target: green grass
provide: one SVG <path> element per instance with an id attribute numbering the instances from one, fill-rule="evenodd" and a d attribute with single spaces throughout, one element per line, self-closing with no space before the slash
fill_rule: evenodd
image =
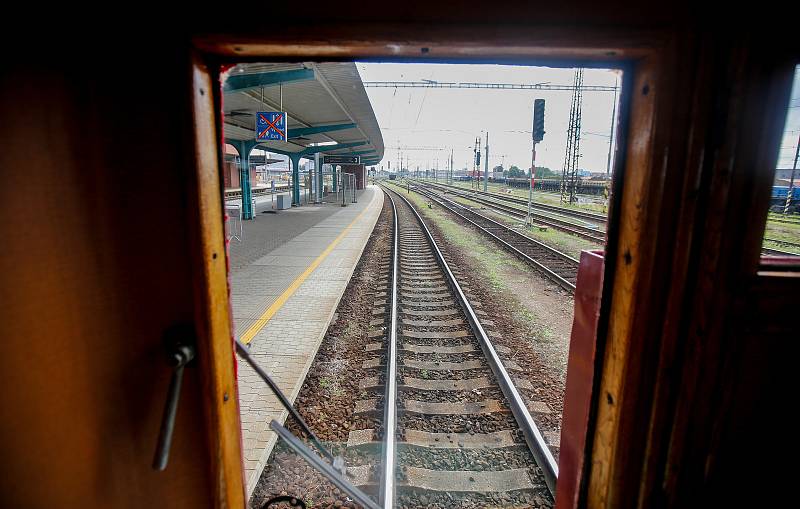
<path id="1" fill-rule="evenodd" d="M 524 325 L 528 332 L 528 335 L 542 343 L 551 343 L 554 339 L 554 334 L 551 328 L 547 326 L 544 322 L 539 319 L 534 312 L 524 306 L 517 299 L 511 300 L 512 313 L 518 323 Z"/>
<path id="2" fill-rule="evenodd" d="M 524 228 L 520 221 L 486 209 L 482 209 L 481 213 L 509 226 L 518 226 L 517 230 L 556 249 L 575 258 L 579 258 L 581 250 L 592 249 L 600 249 L 601 246 L 586 239 L 578 237 L 550 228 L 545 231 L 534 228 Z M 800 244 L 800 215 L 785 216 L 781 214 L 769 212 L 765 233 L 765 238 Z M 589 210 L 606 214 L 605 206 L 601 204 L 561 204 L 559 195 L 555 193 L 535 192 L 534 197 L 535 202 L 571 208 Z M 786 245 L 779 242 L 773 242 L 764 240 L 764 247 L 800 254 L 800 247 Z M 506 187 L 502 184 L 488 183 L 489 192 L 505 194 Z M 455 202 L 471 207 L 481 206 L 475 202 L 464 198 L 449 196 Z M 519 188 L 510 188 L 512 197 L 527 198 L 527 190 Z M 471 182 L 454 182 L 454 186 L 465 189 L 471 189 Z"/>
<path id="3" fill-rule="evenodd" d="M 590 250 L 603 249 L 603 245 L 591 241 L 577 236 L 550 228 L 543 231 L 535 227 L 526 229 L 521 232 L 530 237 L 556 249 L 579 260 L 581 251 L 586 250 Z M 495 219 L 510 225 L 508 220 L 496 214 Z"/>
<path id="4" fill-rule="evenodd" d="M 796 244 L 800 244 L 800 221 L 796 222 L 789 218 L 790 222 L 784 222 L 783 216 L 776 217 L 771 213 L 766 223 L 765 238 L 788 241 Z M 800 247 L 790 246 L 776 242 L 764 241 L 764 247 L 800 254 Z M 779 219 L 779 221 L 774 220 Z"/>
<path id="5" fill-rule="evenodd" d="M 520 219 L 510 217 L 486 208 L 481 209 L 483 214 L 510 226 L 521 226 L 520 231 L 535 239 L 545 243 L 573 257 L 578 258 L 580 251 L 587 249 L 600 249 L 600 245 L 582 237 L 577 236 L 555 229 L 551 227 L 543 229 L 536 227 L 528 228 L 523 231 L 524 225 Z M 467 198 L 452 196 L 448 196 L 448 198 L 458 203 L 474 208 L 479 208 L 484 206 Z M 560 219 L 581 224 L 573 218 L 561 215 Z M 520 211 L 524 212 L 523 208 L 517 207 Z"/>
<path id="6" fill-rule="evenodd" d="M 768 219 L 775 220 L 783 222 L 789 222 L 796 223 L 800 224 L 800 215 L 794 214 L 785 215 L 781 213 L 773 212 L 768 212 Z"/>
<path id="7" fill-rule="evenodd" d="M 512 227 L 529 237 L 539 241 L 579 260 L 581 250 L 590 250 L 603 248 L 602 246 L 583 238 L 561 231 L 551 228 L 543 230 L 537 227 L 530 227 L 526 228 L 520 220 L 493 211 L 489 209 L 479 209 L 480 213 L 497 221 Z M 450 196 L 447 197 L 458 203 L 474 208 L 477 204 L 469 199 Z"/>
<path id="8" fill-rule="evenodd" d="M 341 386 L 338 381 L 327 377 L 320 377 L 318 382 L 320 387 L 328 392 L 331 396 L 340 396 L 343 394 L 343 390 Z"/>
<path id="9" fill-rule="evenodd" d="M 343 337 L 357 337 L 360 333 L 360 329 L 359 325 L 352 321 L 348 321 L 342 333 Z"/>
<path id="10" fill-rule="evenodd" d="M 562 203 L 560 199 L 560 194 L 556 193 L 534 190 L 533 197 L 534 202 L 548 205 L 552 205 L 579 210 L 584 210 L 606 214 L 607 212 L 607 204 L 599 201 L 602 197 L 586 197 L 587 202 L 571 204 Z M 502 184 L 493 183 L 489 183 L 487 188 L 490 193 L 500 194 L 524 199 L 528 199 L 528 189 L 513 187 L 508 187 Z M 453 182 L 454 186 L 468 190 L 472 188 L 471 182 Z M 483 183 L 481 183 L 479 190 L 483 191 Z M 441 180 L 439 184 L 445 184 Z"/>
<path id="11" fill-rule="evenodd" d="M 438 207 L 428 208 L 427 200 L 415 192 L 409 194 L 405 193 L 405 188 L 398 186 L 392 186 L 397 190 L 401 191 L 417 208 L 426 219 L 430 219 L 434 221 L 440 232 L 448 243 L 468 252 L 476 259 L 481 261 L 481 274 L 486 278 L 493 289 L 498 290 L 505 288 L 502 272 L 504 257 L 499 256 L 498 249 L 494 244 L 484 240 L 468 229 L 452 220 L 449 212 Z M 514 257 L 511 262 L 518 265 L 522 264 Z"/>

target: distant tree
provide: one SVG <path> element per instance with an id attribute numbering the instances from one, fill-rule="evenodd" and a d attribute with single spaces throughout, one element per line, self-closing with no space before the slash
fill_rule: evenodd
<path id="1" fill-rule="evenodd" d="M 525 172 L 515 165 L 512 165 L 506 173 L 506 176 L 510 178 L 514 178 L 523 177 L 525 176 Z"/>
<path id="2" fill-rule="evenodd" d="M 550 169 L 546 167 L 537 167 L 535 170 L 535 178 L 552 178 L 557 177 L 556 173 Z"/>

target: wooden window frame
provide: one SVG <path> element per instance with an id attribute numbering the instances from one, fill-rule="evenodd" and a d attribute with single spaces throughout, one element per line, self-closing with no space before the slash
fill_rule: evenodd
<path id="1" fill-rule="evenodd" d="M 489 26 L 451 27 L 333 24 L 321 26 L 290 26 L 269 36 L 245 36 L 233 33 L 193 37 L 191 71 L 196 180 L 193 236 L 200 258 L 195 262 L 198 302 L 199 353 L 211 402 L 207 417 L 215 459 L 212 465 L 217 507 L 244 507 L 245 503 L 230 314 L 222 219 L 220 90 L 218 71 L 222 65 L 252 61 L 363 60 L 409 62 L 492 63 L 621 68 L 624 72 L 612 199 L 610 205 L 603 294 L 600 314 L 592 414 L 580 495 L 564 507 L 633 507 L 652 499 L 664 483 L 674 482 L 665 466 L 664 455 L 678 459 L 685 451 L 673 443 L 680 399 L 672 385 L 663 383 L 680 354 L 695 340 L 689 331 L 707 314 L 726 309 L 730 296 L 714 306 L 699 301 L 690 310 L 684 299 L 717 296 L 728 287 L 710 279 L 694 285 L 692 275 L 756 273 L 771 180 L 752 169 L 741 169 L 742 159 L 764 166 L 774 162 L 784 116 L 770 105 L 771 120 L 754 107 L 758 99 L 769 98 L 772 106 L 788 96 L 786 63 L 779 58 L 757 64 L 747 47 L 692 33 L 625 29 L 504 27 L 501 33 Z M 740 114 L 757 123 L 762 135 L 750 147 L 735 143 L 737 127 L 722 133 L 716 148 L 730 152 L 728 159 L 709 153 L 711 131 L 723 116 Z M 734 88 L 724 92 L 723 112 L 713 104 L 721 74 L 732 77 Z M 736 219 L 755 216 L 762 224 L 744 233 L 730 230 Z M 729 249 L 737 243 L 745 248 L 741 254 L 712 255 L 702 249 Z M 733 200 L 742 205 L 731 218 L 720 214 Z M 683 379 L 700 384 L 704 377 L 696 371 L 682 373 Z M 759 83 L 745 76 L 754 69 L 763 72 Z"/>

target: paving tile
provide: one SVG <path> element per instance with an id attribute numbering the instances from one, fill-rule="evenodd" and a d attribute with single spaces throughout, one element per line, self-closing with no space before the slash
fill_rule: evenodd
<path id="1" fill-rule="evenodd" d="M 259 318 L 266 310 L 271 305 L 277 300 L 278 295 L 260 296 L 250 296 L 238 294 L 231 296 L 231 306 L 234 320 L 241 319 L 250 319 L 254 320 Z"/>
<path id="2" fill-rule="evenodd" d="M 314 256 L 310 256 L 306 254 L 295 254 L 287 253 L 284 255 L 270 255 L 272 260 L 272 265 L 282 267 L 301 267 L 305 268 L 312 264 L 317 257 L 319 253 Z"/>
<path id="3" fill-rule="evenodd" d="M 318 266 L 321 268 L 344 268 L 351 270 L 356 264 L 358 256 L 355 254 L 350 254 L 350 250 L 346 250 L 345 252 L 338 252 L 335 250 Z"/>
<path id="4" fill-rule="evenodd" d="M 341 296 L 348 282 L 337 281 L 318 281 L 314 280 L 312 284 L 304 284 L 293 294 L 297 296 L 332 298 L 336 299 Z"/>
<path id="5" fill-rule="evenodd" d="M 352 273 L 352 268 L 348 267 L 318 267 L 315 272 L 315 279 L 329 280 L 334 280 L 346 282 L 348 281 Z"/>

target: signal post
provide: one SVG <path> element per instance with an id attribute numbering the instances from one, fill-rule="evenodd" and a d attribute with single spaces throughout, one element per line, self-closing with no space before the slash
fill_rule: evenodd
<path id="1" fill-rule="evenodd" d="M 535 99 L 534 103 L 533 112 L 532 141 L 532 162 L 529 171 L 529 192 L 527 213 L 526 220 L 526 226 L 532 226 L 532 197 L 534 185 L 535 171 L 536 144 L 543 140 L 544 132 L 544 121 L 545 99 Z"/>

